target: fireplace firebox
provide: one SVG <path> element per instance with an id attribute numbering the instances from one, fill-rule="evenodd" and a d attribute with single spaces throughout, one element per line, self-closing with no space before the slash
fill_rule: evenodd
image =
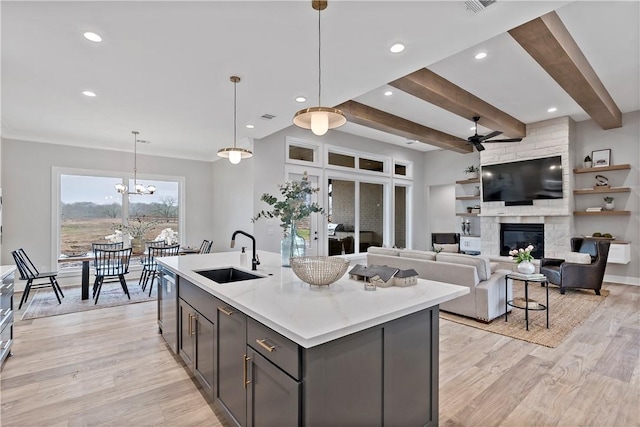
<path id="1" fill-rule="evenodd" d="M 514 249 L 525 248 L 530 245 L 534 246 L 532 256 L 536 259 L 541 259 L 544 255 L 544 224 L 502 223 L 500 229 L 500 256 L 509 256 L 509 251 Z"/>

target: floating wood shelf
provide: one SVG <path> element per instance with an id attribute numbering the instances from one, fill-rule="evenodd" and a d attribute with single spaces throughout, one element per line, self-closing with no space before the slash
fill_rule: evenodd
<path id="1" fill-rule="evenodd" d="M 480 183 L 480 178 L 471 178 L 473 179 L 469 179 L 456 181 L 456 184 L 467 184 Z"/>
<path id="2" fill-rule="evenodd" d="M 476 217 L 480 215 L 476 213 L 475 213 L 456 213 L 456 216 L 469 217 Z"/>
<path id="3" fill-rule="evenodd" d="M 602 210 L 604 211 L 597 212 L 575 211 L 574 210 L 574 215 L 577 216 L 614 216 L 618 215 L 618 216 L 622 215 L 626 216 L 630 215 L 631 211 L 618 211 L 614 210 L 612 211 L 608 211 Z"/>
<path id="4" fill-rule="evenodd" d="M 577 174 L 585 173 L 589 173 L 609 171 L 622 170 L 626 170 L 631 168 L 630 164 L 622 164 L 620 165 L 615 165 L 599 167 L 585 168 L 577 168 L 572 171 Z"/>
<path id="5" fill-rule="evenodd" d="M 458 196 L 457 195 L 456 200 L 479 200 L 480 198 L 480 196 L 479 195 L 475 196 L 471 195 L 472 196 Z"/>
<path id="6" fill-rule="evenodd" d="M 583 194 L 587 194 L 618 193 L 629 192 L 632 190 L 628 187 L 608 187 L 610 188 L 605 188 L 577 189 L 573 191 L 574 194 L 579 195 Z"/>

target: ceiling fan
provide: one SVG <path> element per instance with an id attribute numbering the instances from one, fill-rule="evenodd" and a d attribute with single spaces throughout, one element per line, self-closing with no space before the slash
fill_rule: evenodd
<path id="1" fill-rule="evenodd" d="M 495 137 L 503 133 L 500 131 L 494 131 L 486 135 L 478 135 L 477 129 L 480 118 L 479 116 L 474 116 L 473 120 L 475 124 L 475 134 L 467 138 L 467 141 L 475 147 L 477 151 L 482 151 L 486 149 L 481 143 L 492 143 L 496 142 L 500 143 L 513 142 L 518 142 L 522 141 L 522 138 L 515 138 L 499 139 L 491 140 L 489 139 Z"/>

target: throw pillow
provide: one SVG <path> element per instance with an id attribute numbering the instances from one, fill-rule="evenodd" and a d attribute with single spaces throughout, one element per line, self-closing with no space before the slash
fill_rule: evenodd
<path id="1" fill-rule="evenodd" d="M 491 276 L 491 268 L 489 259 L 487 257 L 447 253 L 441 252 L 436 257 L 437 261 L 461 264 L 467 265 L 475 267 L 480 280 L 488 280 Z"/>
<path id="2" fill-rule="evenodd" d="M 437 251 L 452 253 L 458 253 L 459 251 L 459 244 L 440 244 L 434 243 L 434 249 Z"/>
<path id="3" fill-rule="evenodd" d="M 572 252 L 568 252 L 570 253 L 567 253 L 562 257 L 566 262 L 582 264 L 591 264 L 591 258 L 590 254 L 586 253 Z"/>
<path id="4" fill-rule="evenodd" d="M 490 262 L 490 269 L 492 274 L 496 272 L 499 268 L 499 263 L 495 262 Z"/>
<path id="5" fill-rule="evenodd" d="M 381 255 L 394 256 L 398 256 L 400 251 L 399 249 L 391 248 L 384 248 L 380 247 L 370 246 L 367 250 L 368 253 Z"/>
<path id="6" fill-rule="evenodd" d="M 406 250 L 402 250 L 399 255 L 403 258 L 419 259 L 424 260 L 436 260 L 436 253 L 431 251 Z"/>

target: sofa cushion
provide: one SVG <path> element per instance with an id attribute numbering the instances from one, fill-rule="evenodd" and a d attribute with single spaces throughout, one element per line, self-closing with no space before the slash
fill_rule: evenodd
<path id="1" fill-rule="evenodd" d="M 434 243 L 434 248 L 436 251 L 440 251 L 450 253 L 458 253 L 459 251 L 459 244 L 442 244 Z"/>
<path id="2" fill-rule="evenodd" d="M 566 262 L 582 264 L 591 264 L 592 258 L 591 260 L 591 255 L 589 253 L 569 252 L 565 254 L 562 257 Z"/>
<path id="3" fill-rule="evenodd" d="M 498 271 L 499 267 L 499 263 L 497 262 L 490 262 L 490 266 L 491 272 L 492 274 Z"/>
<path id="4" fill-rule="evenodd" d="M 472 266 L 476 268 L 478 276 L 480 280 L 488 280 L 491 276 L 491 268 L 489 259 L 487 257 L 448 253 L 440 252 L 435 259 L 438 261 L 461 264 Z"/>
<path id="5" fill-rule="evenodd" d="M 436 260 L 436 253 L 431 251 L 406 250 L 402 250 L 399 254 L 400 257 L 407 258 L 427 260 Z"/>
<path id="6" fill-rule="evenodd" d="M 400 252 L 400 250 L 395 248 L 385 248 L 379 247 L 371 246 L 367 248 L 368 253 L 383 255 L 392 256 L 398 256 Z"/>

